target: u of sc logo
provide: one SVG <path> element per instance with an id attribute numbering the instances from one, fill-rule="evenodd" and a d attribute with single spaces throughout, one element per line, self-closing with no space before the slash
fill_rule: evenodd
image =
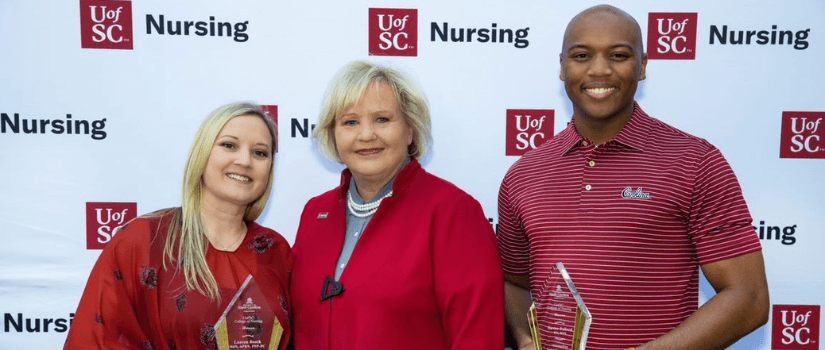
<path id="1" fill-rule="evenodd" d="M 87 250 L 102 249 L 109 243 L 116 233 L 116 228 L 128 222 L 136 217 L 137 207 L 137 203 L 131 202 L 86 202 Z"/>
<path id="2" fill-rule="evenodd" d="M 116 49 L 133 50 L 132 16 L 131 1 L 84 0 L 80 0 L 81 48 L 96 49 Z"/>
<path id="3" fill-rule="evenodd" d="M 697 24 L 698 13 L 649 13 L 648 30 L 648 59 L 670 59 L 695 60 Z"/>
<path id="4" fill-rule="evenodd" d="M 417 9 L 399 9 L 369 8 L 369 55 L 388 56 L 417 56 L 418 27 Z"/>
<path id="5" fill-rule="evenodd" d="M 772 324 L 772 350 L 819 350 L 820 305 L 773 305 L 772 315 L 773 319 Z"/>
<path id="6" fill-rule="evenodd" d="M 816 158 L 825 159 L 825 112 L 783 112 L 782 117 L 782 126 L 780 148 L 780 158 Z"/>
<path id="7" fill-rule="evenodd" d="M 528 151 L 536 148 L 545 142 L 554 135 L 554 110 L 538 109 L 508 109 L 506 117 L 507 118 L 506 133 L 506 156 L 520 156 Z"/>

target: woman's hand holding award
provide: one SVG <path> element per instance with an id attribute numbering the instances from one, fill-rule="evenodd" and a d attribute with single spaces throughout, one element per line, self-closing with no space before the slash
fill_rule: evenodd
<path id="1" fill-rule="evenodd" d="M 227 308 L 217 322 L 215 327 L 218 346 L 220 350 L 241 349 L 258 349 L 277 350 L 284 330 L 260 289 L 254 282 L 250 274 L 239 289 Z"/>

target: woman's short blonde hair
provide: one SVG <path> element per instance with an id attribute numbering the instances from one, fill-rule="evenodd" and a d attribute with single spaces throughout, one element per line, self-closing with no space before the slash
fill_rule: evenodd
<path id="1" fill-rule="evenodd" d="M 313 135 L 318 145 L 319 150 L 329 159 L 341 163 L 341 159 L 337 151 L 334 133 L 335 119 L 344 109 L 357 102 L 360 97 L 370 84 L 388 83 L 394 92 L 402 114 L 406 122 L 413 129 L 413 140 L 408 149 L 408 153 L 412 158 L 420 159 L 426 155 L 432 142 L 430 110 L 427 99 L 419 87 L 410 77 L 398 70 L 366 61 L 353 61 L 344 66 L 335 76 L 327 88 L 318 121 L 314 130 Z"/>

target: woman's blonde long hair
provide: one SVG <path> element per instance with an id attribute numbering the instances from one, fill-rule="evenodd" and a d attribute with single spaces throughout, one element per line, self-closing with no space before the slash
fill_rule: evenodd
<path id="1" fill-rule="evenodd" d="M 177 265 L 183 272 L 187 290 L 195 290 L 211 299 L 220 301 L 220 295 L 217 283 L 207 264 L 205 255 L 208 241 L 205 237 L 201 213 L 203 195 L 202 176 L 216 138 L 227 122 L 235 117 L 248 115 L 257 116 L 265 122 L 272 138 L 271 156 L 274 160 L 276 141 L 276 127 L 274 123 L 258 105 L 247 103 L 233 103 L 218 108 L 207 116 L 198 130 L 191 146 L 185 168 L 181 208 L 174 210 L 164 247 L 163 267 L 167 269 L 167 264 Z M 251 222 L 258 218 L 266 205 L 272 188 L 274 167 L 271 166 L 266 188 L 261 196 L 247 206 L 244 216 L 244 221 Z"/>

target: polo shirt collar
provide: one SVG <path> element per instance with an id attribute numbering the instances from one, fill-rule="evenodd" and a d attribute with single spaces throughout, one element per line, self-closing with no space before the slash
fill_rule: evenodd
<path id="1" fill-rule="evenodd" d="M 647 115 L 641 108 L 637 102 L 634 102 L 634 111 L 629 121 L 617 135 L 610 142 L 614 142 L 629 148 L 644 151 L 646 145 L 652 128 L 652 118 Z M 581 136 L 575 128 L 575 114 L 571 119 L 567 128 L 556 136 L 561 138 L 560 142 L 564 151 L 562 155 L 570 154 L 576 147 L 583 146 L 582 142 L 586 139 Z"/>
<path id="2" fill-rule="evenodd" d="M 613 141 L 633 149 L 644 151 L 651 132 L 652 124 L 652 118 L 647 115 L 641 108 L 638 103 L 634 103 L 634 111 L 629 121 L 616 137 L 614 137 Z"/>

